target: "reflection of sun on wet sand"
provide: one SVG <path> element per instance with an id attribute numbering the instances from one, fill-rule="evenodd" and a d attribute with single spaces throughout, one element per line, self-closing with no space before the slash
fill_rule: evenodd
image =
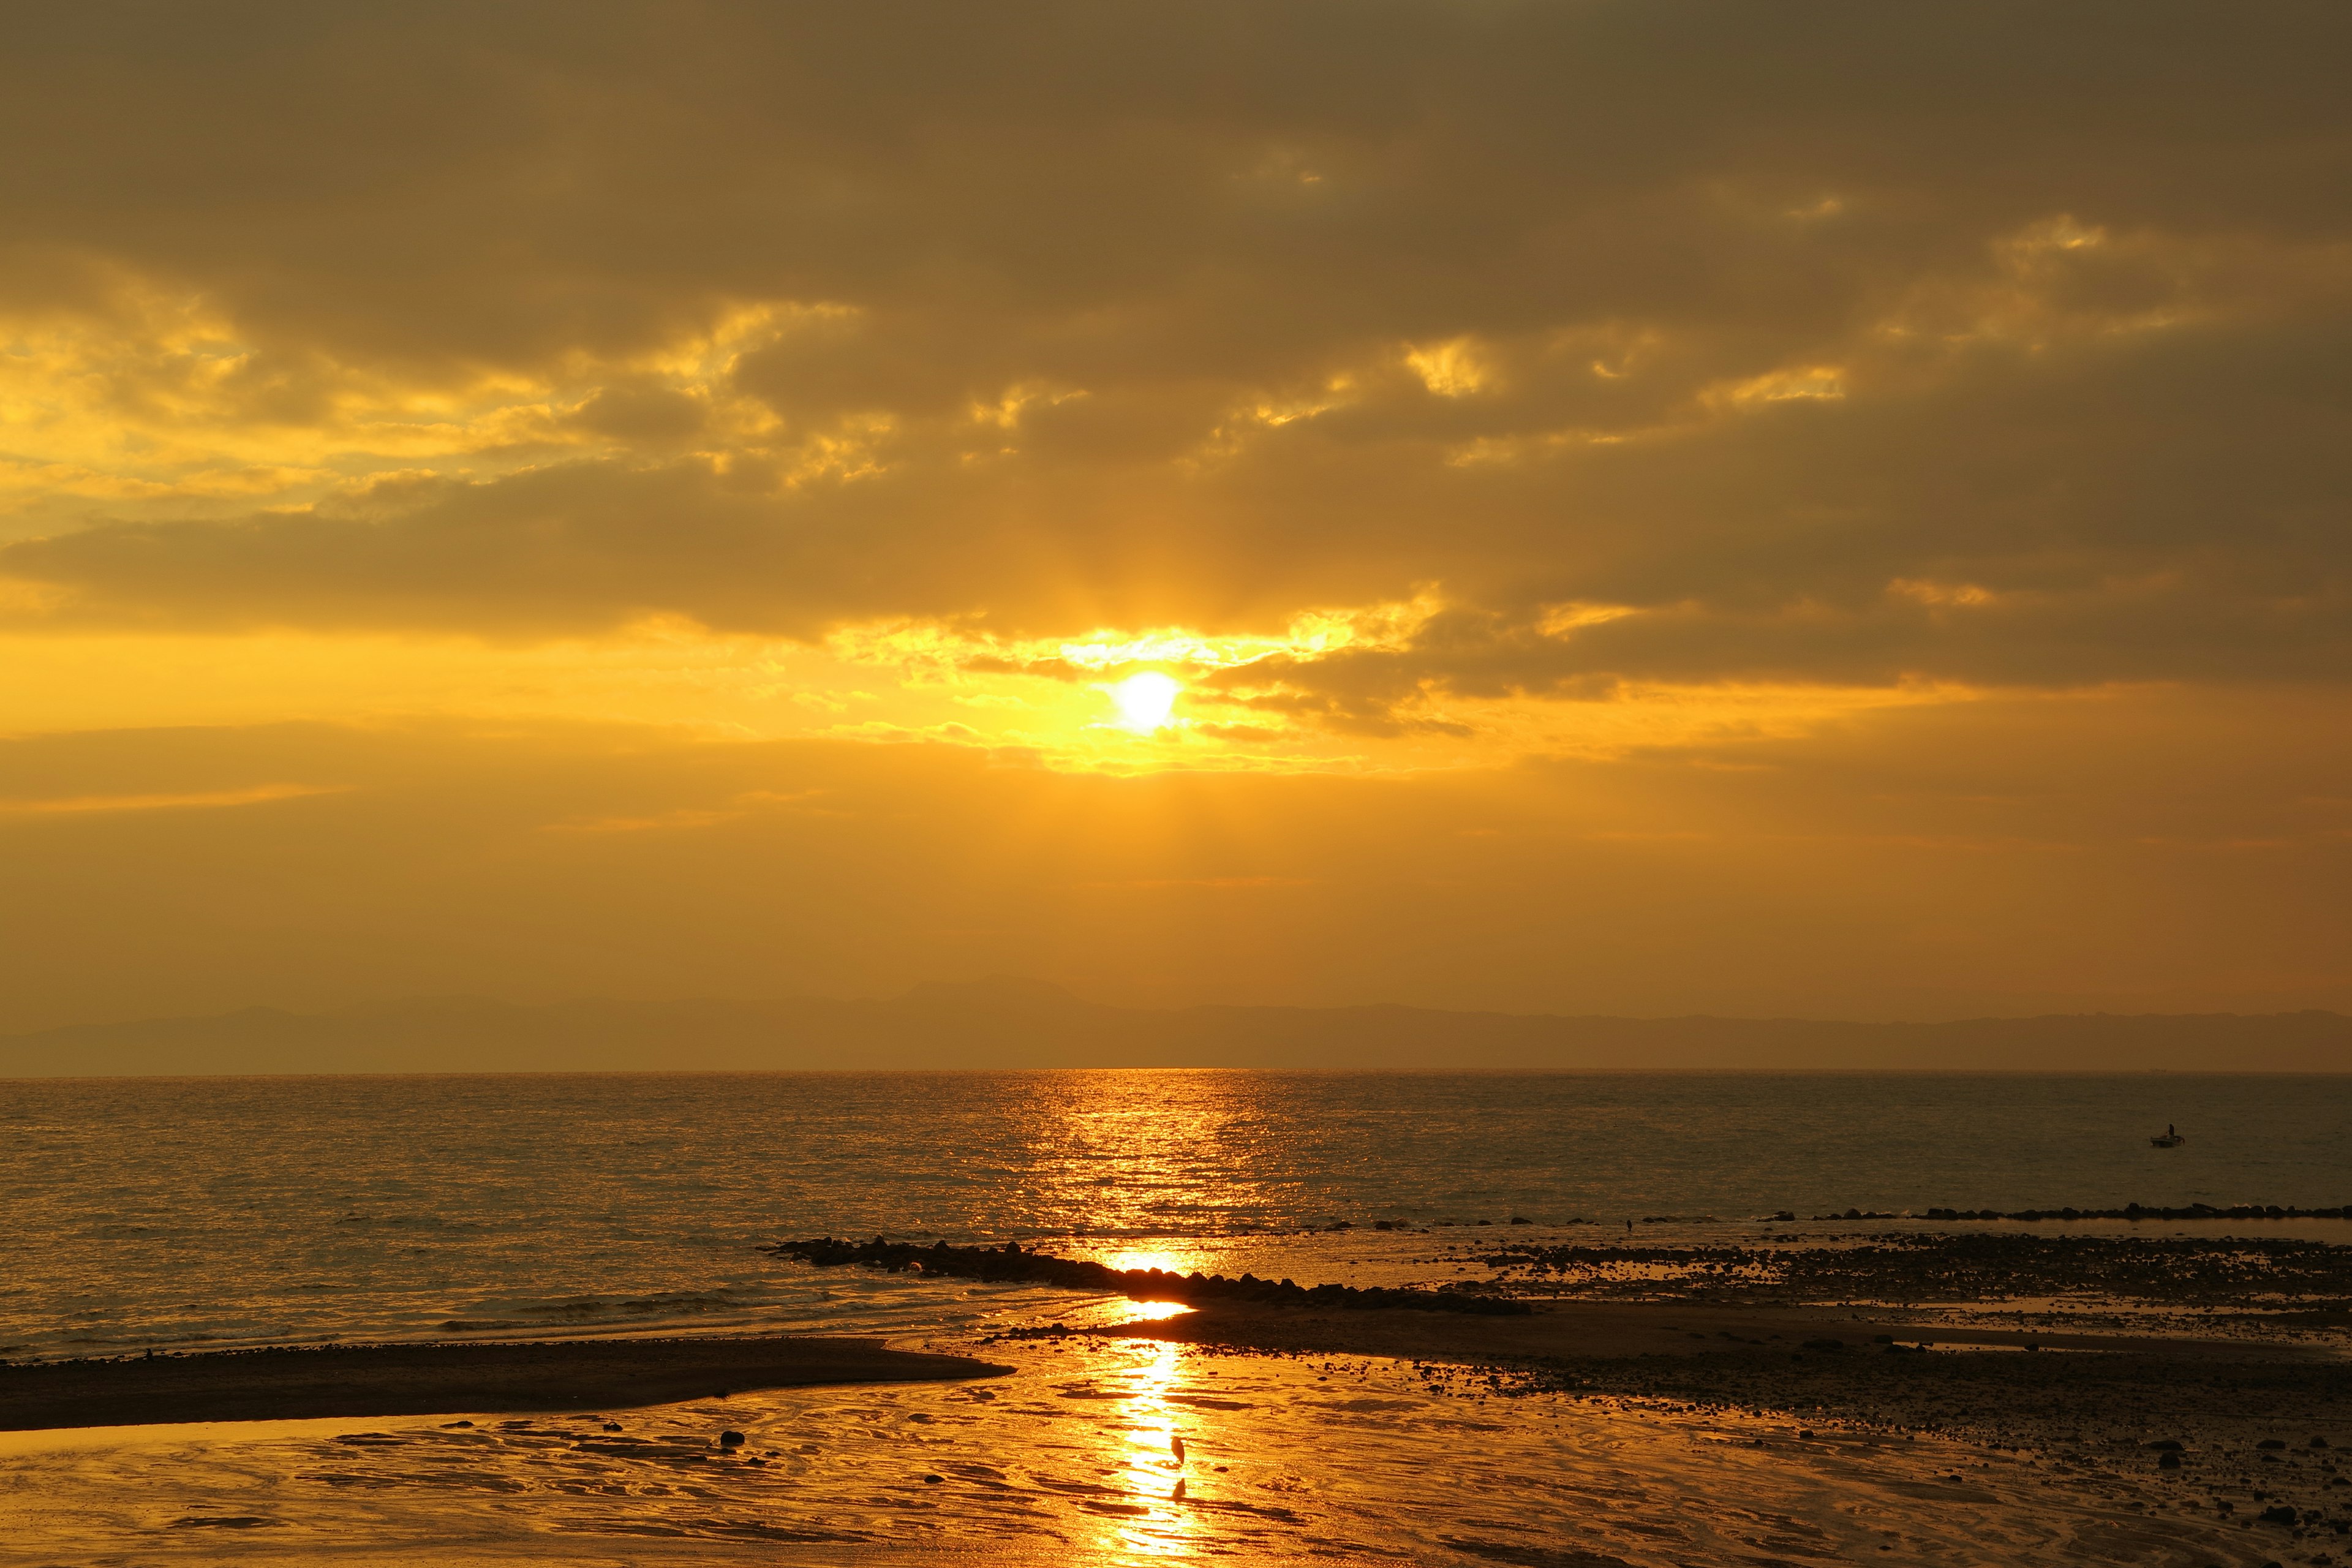
<path id="1" fill-rule="evenodd" d="M 2030 1327 L 2015 1298 L 1875 1308 L 1824 1300 L 1743 1305 L 1733 1289 L 1717 1300 L 1537 1300 L 1528 1316 L 1487 1316 L 1211 1301 L 1191 1314 L 1084 1331 L 1303 1359 L 1362 1356 L 1411 1363 L 1427 1390 L 1486 1404 L 1520 1399 L 1734 1417 L 1785 1413 L 1806 1429 L 1750 1441 L 1797 1443 L 1819 1458 L 1933 1433 L 1950 1442 L 1961 1469 L 1916 1479 L 1916 1502 L 1960 1501 L 1987 1509 L 2053 1489 L 2197 1538 L 2115 1535 L 2104 1552 L 2079 1540 L 2069 1550 L 2117 1562 L 2268 1562 L 2298 1539 L 2336 1548 L 2352 1532 L 2352 1461 L 2336 1458 L 2352 1439 L 2352 1375 L 2340 1282 L 2352 1251 L 2192 1238 L 2171 1249 L 2174 1272 L 2149 1274 L 2146 1300 L 2097 1297 L 2086 1286 L 2115 1283 L 2168 1252 L 2162 1237 L 2105 1248 L 2080 1246 L 2073 1294 L 2043 1267 Z M 1885 1257 L 1836 1258 L 1815 1271 L 1845 1279 L 1922 1272 L 1922 1260 L 1893 1247 Z M 2300 1278 L 2305 1296 L 2273 1295 L 2255 1310 L 2242 1294 L 2255 1273 L 2272 1286 Z M 1808 1268 L 1795 1266 L 1769 1282 L 1801 1297 Z M 2200 1306 L 2208 1295 L 2241 1309 L 2225 1318 Z M 1654 1296 L 1660 1259 L 1643 1258 Z M 1981 1253 L 1969 1237 L 1951 1252 Z"/>
<path id="2" fill-rule="evenodd" d="M 74 1567 L 167 1550 L 177 1562 L 368 1563 L 457 1541 L 486 1563 L 563 1544 L 562 1561 L 586 1563 L 887 1563 L 903 1547 L 943 1548 L 1007 1563 L 1352 1560 L 1630 1568 L 1837 1561 L 1968 1564 L 2068 1561 L 2207 1568 L 2317 1561 L 2352 1490 L 2335 1457 L 2352 1441 L 2352 1373 L 2326 1322 L 2303 1321 L 2292 1334 L 2088 1331 L 2097 1324 L 1991 1323 L 1987 1302 L 1873 1310 L 1826 1300 L 1532 1300 L 1507 1314 L 1382 1308 L 1372 1294 L 1254 1300 L 1209 1291 L 1199 1304 L 1062 1297 L 1070 1321 L 997 1334 L 971 1348 L 1011 1365 L 1000 1376 L 955 1381 L 832 1381 L 809 1375 L 702 1386 L 703 1365 L 670 1368 L 680 1385 L 605 1384 L 601 1415 L 397 1418 L 303 1428 L 138 1428 L 1 1436 L 0 1531 Z M 682 1355 L 831 1346 L 891 1373 L 874 1342 L 667 1341 Z M 1858 1257 L 1739 1276 L 1783 1293 L 1877 1266 Z M 898 1376 L 961 1379 L 998 1367 L 954 1357 L 903 1356 Z M 2324 1259 L 2250 1249 L 2231 1268 L 2267 1268 L 2325 1284 Z M 1141 1254 L 1145 1289 L 1168 1295 L 1169 1259 Z M 267 1356 L 215 1356 L 158 1363 L 268 1366 Z M 621 1356 L 656 1353 L 646 1342 L 593 1342 Z M 939 1290 L 981 1289 L 941 1269 Z M 1034 1287 L 1002 1298 L 1034 1309 Z M 406 1347 L 506 1352 L 535 1347 Z M 1916 1279 L 1919 1257 L 1886 1265 Z"/>
<path id="3" fill-rule="evenodd" d="M 2239 1529 L 2072 1462 L 2070 1447 L 2027 1452 L 1680 1402 L 1502 1396 L 1480 1381 L 1433 1385 L 1406 1362 L 1237 1354 L 1186 1343 L 1074 1337 L 1007 1347 L 1014 1372 L 987 1382 L 791 1388 L 595 1416 L 388 1420 L 186 1438 L 158 1429 L 1 1439 L 0 1530 L 76 1568 L 109 1561 L 349 1563 L 552 1560 L 572 1563 L 889 1563 L 902 1548 L 944 1549 L 992 1563 L 1138 1565 L 1160 1561 L 1499 1563 L 1549 1568 L 1707 1568 L 1836 1561 L 1967 1565 L 2063 1561 L 2246 1568 L 2283 1554 L 2274 1528 Z"/>

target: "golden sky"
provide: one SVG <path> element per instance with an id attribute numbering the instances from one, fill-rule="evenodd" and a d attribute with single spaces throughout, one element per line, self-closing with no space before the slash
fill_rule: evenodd
<path id="1" fill-rule="evenodd" d="M 465 991 L 508 996 L 862 994 L 1001 971 L 1112 1000 L 1411 1003 L 1545 1011 L 1932 1017 L 2042 1011 L 2352 1008 L 2352 117 L 2342 86 L 2352 15 L 2332 5 L 1740 6 L 1529 3 L 621 5 L 563 3 L 18 7 L 0 33 L 0 1030 L 157 1013 Z"/>

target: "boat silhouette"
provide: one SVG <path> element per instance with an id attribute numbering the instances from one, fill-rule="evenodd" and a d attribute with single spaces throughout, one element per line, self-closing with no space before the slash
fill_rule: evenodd
<path id="1" fill-rule="evenodd" d="M 2185 1136 L 2179 1133 L 2176 1127 L 2168 1123 L 2166 1132 L 2160 1135 L 2152 1136 L 2150 1140 L 2152 1145 L 2158 1148 L 2171 1148 L 2179 1146 L 2186 1142 Z"/>

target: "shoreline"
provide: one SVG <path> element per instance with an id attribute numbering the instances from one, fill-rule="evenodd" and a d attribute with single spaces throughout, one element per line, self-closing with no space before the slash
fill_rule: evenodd
<path id="1" fill-rule="evenodd" d="M 1548 1395 L 1613 1408 L 1780 1419 L 1798 1440 L 1941 1438 L 1990 1458 L 2101 1489 L 2130 1508 L 2283 1527 L 2296 1537 L 2342 1542 L 2352 1521 L 2352 1353 L 2347 1343 L 1959 1327 L 1840 1309 L 1694 1303 L 1551 1301 L 1519 1319 L 1460 1319 L 1412 1313 L 1288 1311 L 1223 1302 L 1175 1318 L 1074 1331 L 1077 1334 L 1187 1343 L 1205 1351 L 1317 1361 L 1385 1358 L 1409 1363 L 1427 1390 L 1473 1402 Z"/>
<path id="2" fill-rule="evenodd" d="M 2089 1352 L 2200 1364 L 2281 1363 L 2352 1366 L 2352 1353 L 2329 1345 L 2284 1340 L 2084 1331 L 2071 1329 L 1996 1328 L 1924 1321 L 1890 1310 L 1720 1304 L 1688 1300 L 1617 1301 L 1533 1301 L 1526 1316 L 1467 1318 L 1409 1311 L 1299 1309 L 1220 1301 L 1175 1317 L 1066 1331 L 1071 1336 L 1145 1338 L 1276 1353 L 1334 1353 L 1479 1363 L 1576 1359 L 1601 1362 L 1767 1356 L 1806 1358 L 1857 1354 L 1916 1354 L 1935 1352 Z M 1062 1338 L 1060 1331 L 1013 1331 L 980 1342 Z"/>
<path id="3" fill-rule="evenodd" d="M 968 1357 L 890 1350 L 877 1339 L 763 1335 L 756 1338 L 612 1339 L 528 1342 L 339 1344 L 0 1365 L 0 1431 L 21 1431 L 163 1424 L 622 1409 L 784 1387 L 975 1379 L 1004 1375 L 1013 1368 Z"/>

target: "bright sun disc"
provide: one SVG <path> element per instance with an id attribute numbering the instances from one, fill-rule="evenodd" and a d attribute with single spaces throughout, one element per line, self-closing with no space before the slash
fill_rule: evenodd
<path id="1" fill-rule="evenodd" d="M 1109 693 L 1120 712 L 1122 726 L 1139 731 L 1155 730 L 1169 724 L 1174 700 L 1182 689 L 1181 683 L 1170 676 L 1157 672 L 1142 672 L 1130 677 L 1109 688 Z"/>

